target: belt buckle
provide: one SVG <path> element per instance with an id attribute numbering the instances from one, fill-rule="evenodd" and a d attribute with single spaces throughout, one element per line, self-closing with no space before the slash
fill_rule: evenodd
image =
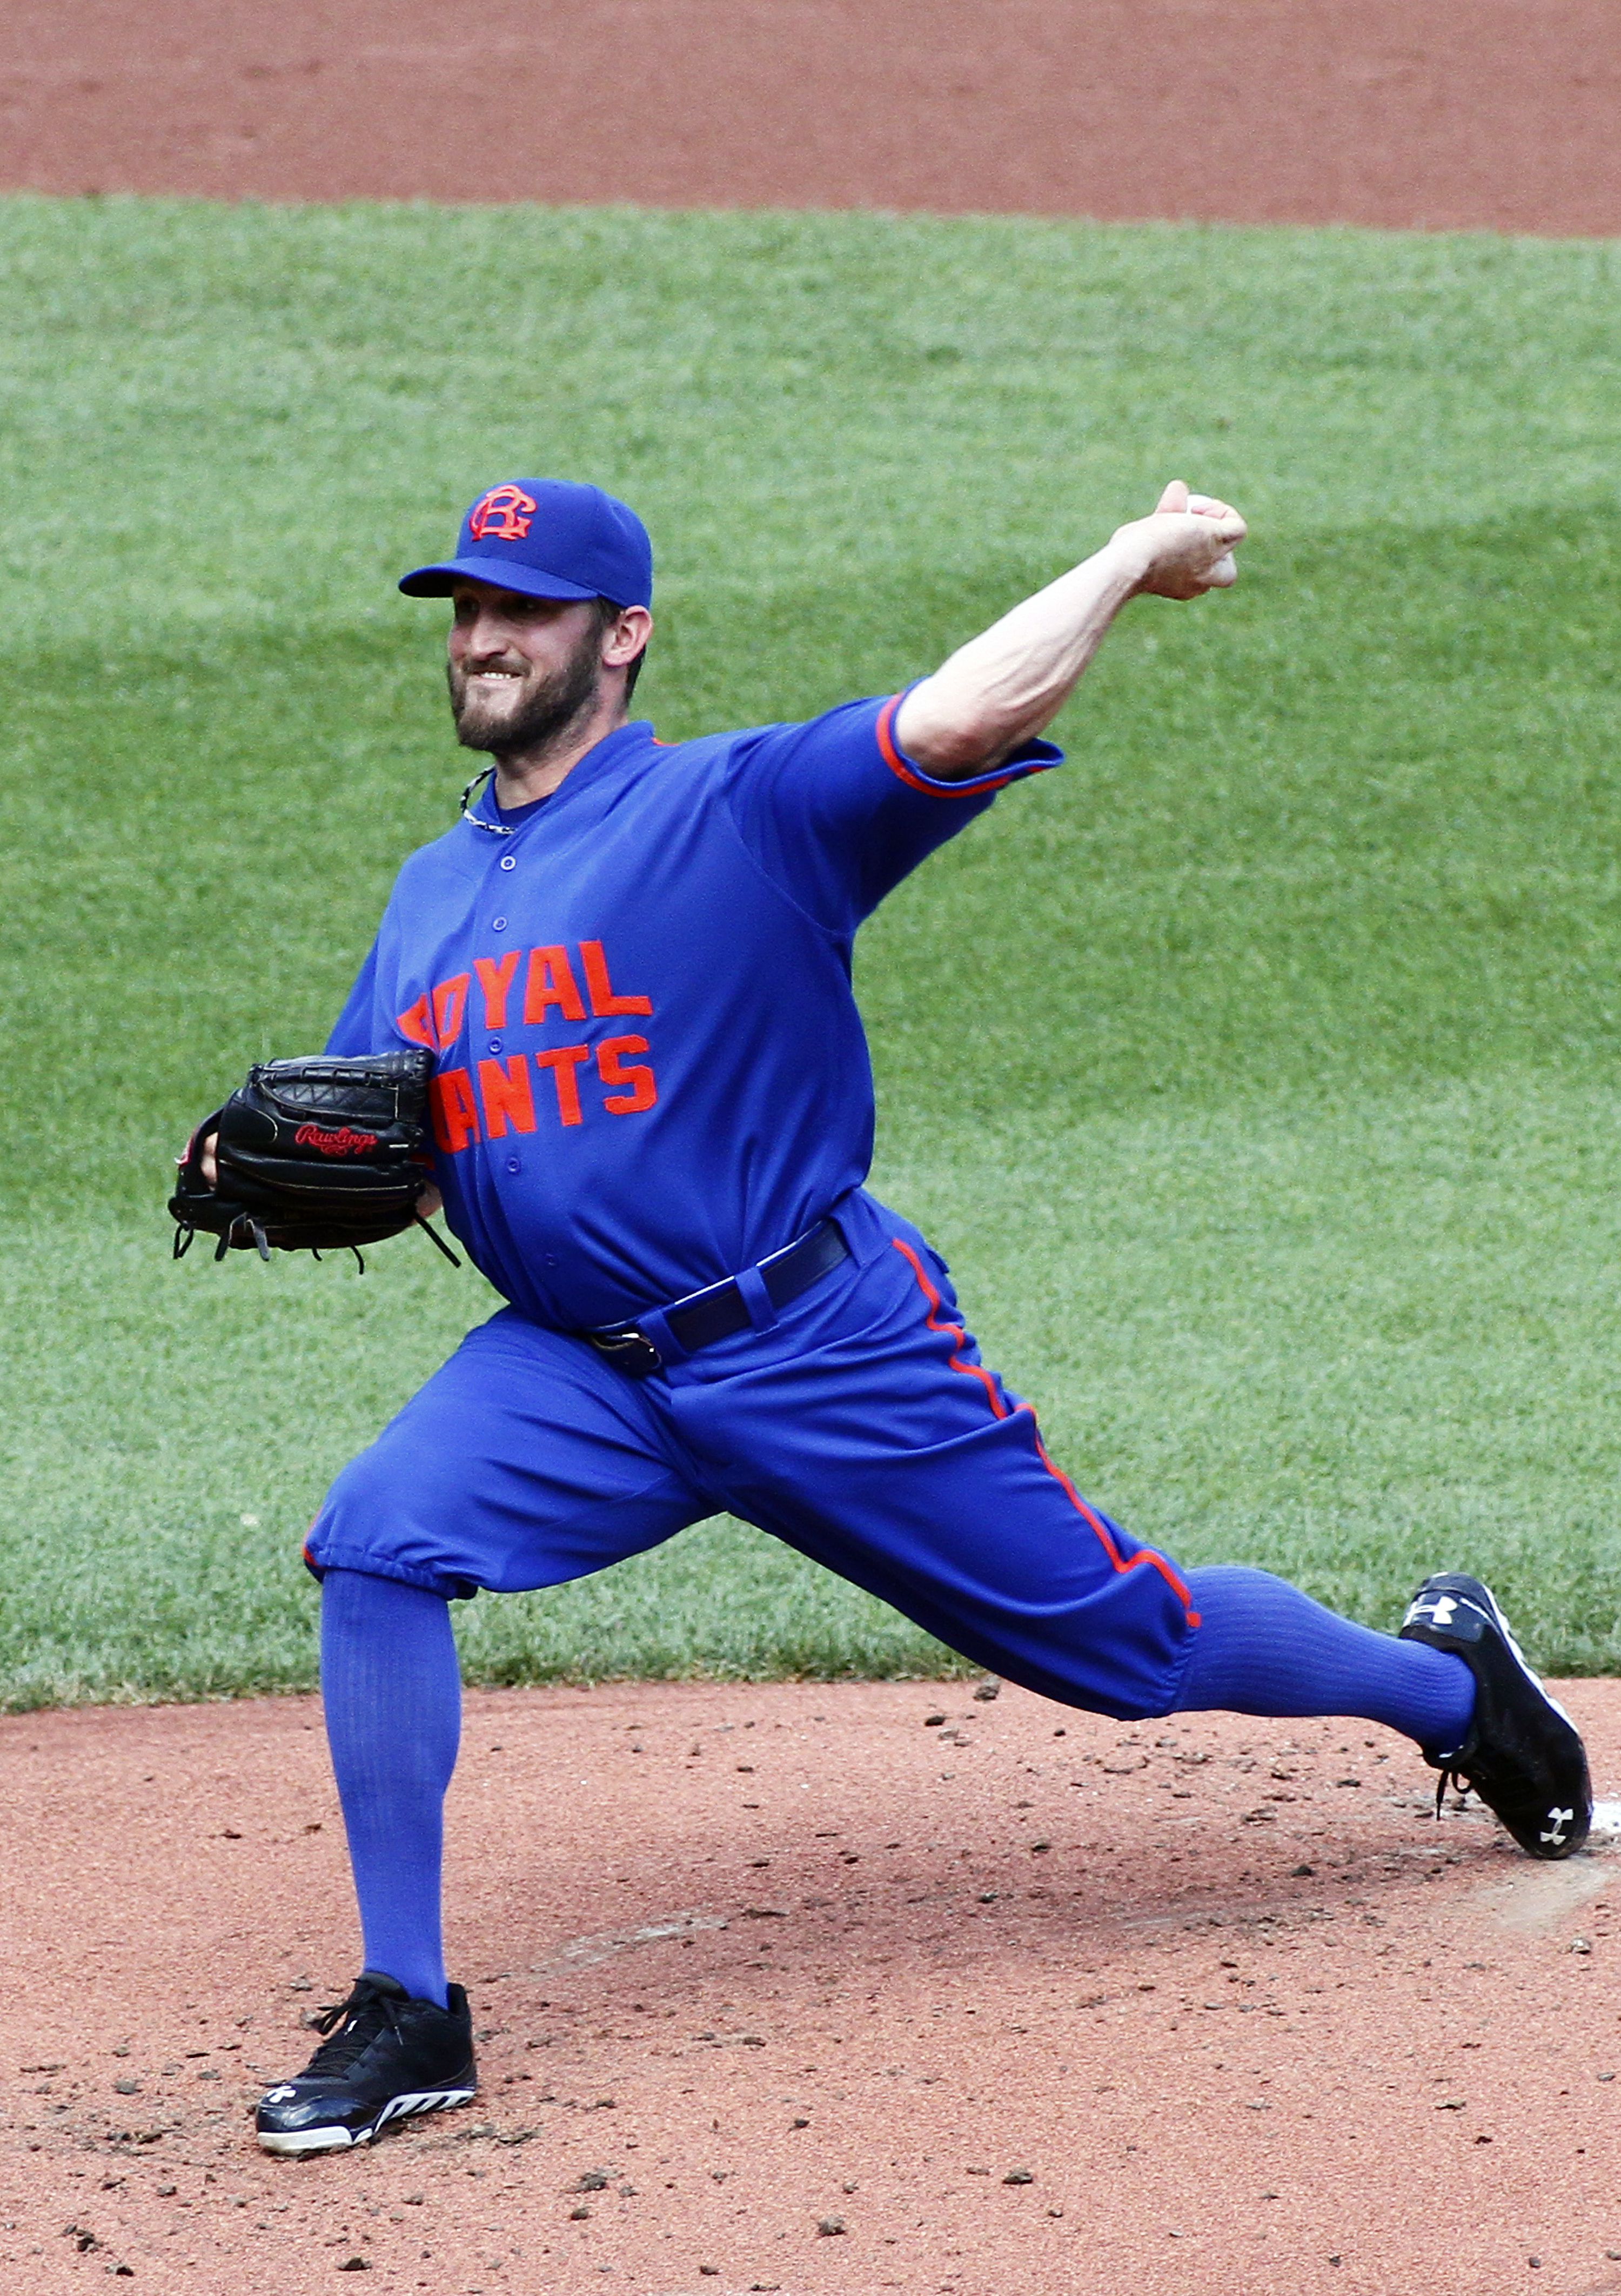
<path id="1" fill-rule="evenodd" d="M 654 1344 L 634 1324 L 610 1332 L 590 1332 L 585 1334 L 593 1347 L 623 1374 L 638 1379 L 646 1378 L 663 1368 L 663 1360 Z"/>

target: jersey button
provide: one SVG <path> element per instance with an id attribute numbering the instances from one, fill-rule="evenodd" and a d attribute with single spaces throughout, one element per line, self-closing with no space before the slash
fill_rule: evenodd
<path id="1" fill-rule="evenodd" d="M 516 857 L 511 854 L 507 854 L 501 857 L 498 866 L 504 872 L 510 872 L 516 868 Z"/>
<path id="2" fill-rule="evenodd" d="M 507 922 L 504 916 L 497 916 L 492 920 L 492 931 L 502 931 L 506 929 Z"/>
<path id="3" fill-rule="evenodd" d="M 497 1037 L 493 1037 L 487 1042 L 487 1052 L 492 1054 L 499 1054 L 502 1050 L 502 1039 Z"/>
<path id="4" fill-rule="evenodd" d="M 518 1175 L 521 1169 L 520 1160 L 515 1157 L 511 1157 L 506 1160 L 506 1169 L 510 1174 Z"/>

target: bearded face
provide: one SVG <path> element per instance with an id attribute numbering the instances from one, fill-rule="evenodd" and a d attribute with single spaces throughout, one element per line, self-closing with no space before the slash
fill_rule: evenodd
<path id="1" fill-rule="evenodd" d="M 446 664 L 449 700 L 459 742 L 467 749 L 514 755 L 543 750 L 589 710 L 596 697 L 602 675 L 602 632 L 593 622 L 569 648 L 539 661 L 512 648 L 460 662 L 453 658 Z"/>

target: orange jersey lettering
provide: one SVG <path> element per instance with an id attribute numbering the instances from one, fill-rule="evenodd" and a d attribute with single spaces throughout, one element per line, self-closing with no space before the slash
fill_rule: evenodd
<path id="1" fill-rule="evenodd" d="M 585 1021 L 585 1012 L 565 947 L 556 945 L 530 949 L 523 1014 L 526 1024 L 544 1023 L 550 1010 L 554 1006 L 564 1018 L 577 1022 Z"/>
<path id="2" fill-rule="evenodd" d="M 433 1024 L 437 1046 L 442 1048 L 453 1044 L 460 1032 L 471 976 L 464 972 L 435 987 L 432 995 Z"/>
<path id="3" fill-rule="evenodd" d="M 409 1041 L 431 1050 L 438 1049 L 433 1032 L 429 997 L 425 993 L 409 1008 L 397 1016 L 397 1025 Z"/>
<path id="4" fill-rule="evenodd" d="M 554 1078 L 560 1119 L 564 1127 L 577 1126 L 583 1121 L 577 1073 L 579 1066 L 591 1059 L 591 1048 L 584 1044 L 545 1050 L 534 1055 L 536 1068 L 551 1068 Z"/>
<path id="5" fill-rule="evenodd" d="M 651 998 L 638 995 L 615 995 L 602 941 L 586 939 L 579 945 L 594 1016 L 603 1017 L 634 1014 L 651 1015 L 653 1009 Z"/>
<path id="6" fill-rule="evenodd" d="M 485 1136 L 490 1140 L 505 1136 L 509 1124 L 518 1133 L 532 1133 L 536 1127 L 528 1062 L 521 1054 L 503 1063 L 495 1059 L 480 1060 L 478 1072 L 485 1120 Z"/>
<path id="7" fill-rule="evenodd" d="M 485 1027 L 494 1030 L 505 1026 L 507 998 L 519 961 L 519 950 L 513 949 L 497 964 L 493 959 L 480 958 L 475 959 L 475 969 L 485 997 Z"/>
<path id="8" fill-rule="evenodd" d="M 648 1039 L 637 1035 L 628 1035 L 604 1039 L 597 1049 L 597 1065 L 602 1083 L 618 1089 L 603 1100 L 606 1111 L 617 1115 L 641 1112 L 656 1105 L 658 1095 L 652 1068 L 640 1063 L 624 1064 L 623 1055 L 644 1054 L 649 1050 Z"/>
<path id="9" fill-rule="evenodd" d="M 459 1153 L 479 1137 L 479 1123 L 471 1079 L 467 1070 L 459 1069 L 439 1072 L 430 1079 L 430 1107 L 436 1143 L 447 1153 Z"/>

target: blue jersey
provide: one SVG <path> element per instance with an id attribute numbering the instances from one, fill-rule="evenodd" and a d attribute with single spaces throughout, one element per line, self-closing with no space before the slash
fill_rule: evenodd
<path id="1" fill-rule="evenodd" d="M 457 826 L 407 860 L 328 1049 L 346 1055 L 414 1045 L 432 1049 L 435 1168 L 448 1224 L 485 1275 L 525 1316 L 562 1332 L 607 1324 L 719 1281 L 788 1244 L 866 1178 L 874 1136 L 872 1076 L 850 976 L 855 931 L 888 890 L 1013 780 L 1061 761 L 1058 749 L 1033 741 L 995 772 L 962 783 L 934 780 L 898 750 L 892 730 L 899 698 L 850 703 L 814 720 L 663 746 L 644 721 L 625 725 L 593 748 L 551 798 L 503 816 L 487 788 Z"/>

